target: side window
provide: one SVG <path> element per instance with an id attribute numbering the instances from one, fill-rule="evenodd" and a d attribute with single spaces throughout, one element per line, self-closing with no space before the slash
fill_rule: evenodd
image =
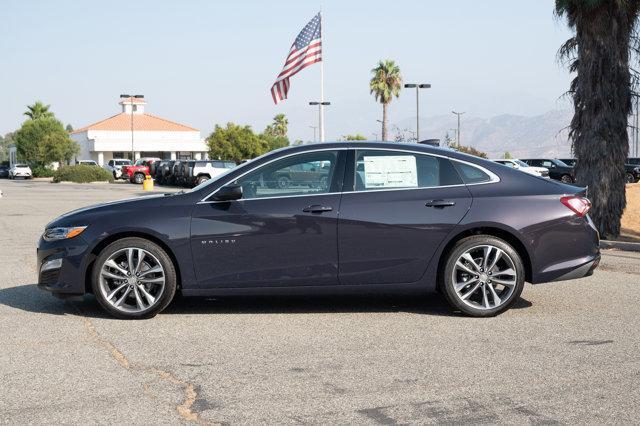
<path id="1" fill-rule="evenodd" d="M 544 160 L 542 163 L 542 167 L 546 167 L 549 168 L 553 166 L 553 163 L 552 162 L 548 160 Z"/>
<path id="2" fill-rule="evenodd" d="M 471 165 L 454 161 L 455 168 L 457 169 L 465 184 L 471 184 L 489 182 L 491 181 L 491 177 L 486 173 L 480 169 Z"/>
<path id="3" fill-rule="evenodd" d="M 243 187 L 243 199 L 275 197 L 299 195 L 318 194 L 329 192 L 332 185 L 335 173 L 337 158 L 337 151 L 320 151 L 316 152 L 295 155 L 264 165 L 242 177 L 235 182 Z"/>
<path id="4" fill-rule="evenodd" d="M 461 184 L 463 183 L 448 159 L 422 154 L 397 151 L 367 150 L 356 151 L 355 177 L 355 191 L 364 191 L 380 189 L 407 188 L 424 188 Z"/>

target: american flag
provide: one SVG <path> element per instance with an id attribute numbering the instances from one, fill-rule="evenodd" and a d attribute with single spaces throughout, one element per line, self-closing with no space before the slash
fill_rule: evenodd
<path id="1" fill-rule="evenodd" d="M 322 60 L 321 23 L 321 16 L 319 12 L 303 29 L 296 38 L 292 46 L 283 68 L 276 80 L 271 89 L 271 93 L 274 103 L 277 104 L 287 98 L 287 94 L 290 86 L 289 78 L 296 74 L 303 69 L 313 64 Z"/>

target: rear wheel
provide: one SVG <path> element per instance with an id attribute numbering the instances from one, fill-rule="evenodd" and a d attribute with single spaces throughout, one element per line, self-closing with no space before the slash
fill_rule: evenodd
<path id="1" fill-rule="evenodd" d="M 209 180 L 210 178 L 207 176 L 200 176 L 197 178 L 196 185 L 200 185 L 200 184 Z"/>
<path id="2" fill-rule="evenodd" d="M 173 263 L 165 251 L 156 244 L 141 238 L 125 238 L 112 243 L 103 250 L 96 260 L 92 276 L 92 287 L 98 301 L 103 308 L 115 317 L 126 319 L 141 319 L 153 317 L 168 306 L 176 293 L 176 273 Z"/>
<path id="3" fill-rule="evenodd" d="M 521 258 L 515 250 L 507 242 L 495 237 L 486 235 L 470 236 L 461 240 L 453 247 L 446 261 L 444 273 L 441 280 L 442 292 L 448 301 L 454 308 L 472 316 L 483 317 L 494 316 L 508 309 L 519 297 L 524 287 L 525 271 Z"/>
<path id="4" fill-rule="evenodd" d="M 564 183 L 570 184 L 573 183 L 573 180 L 571 176 L 567 174 L 565 174 L 561 176 L 561 181 Z"/>

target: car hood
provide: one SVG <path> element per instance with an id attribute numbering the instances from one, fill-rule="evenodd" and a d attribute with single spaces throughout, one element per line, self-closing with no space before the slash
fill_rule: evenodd
<path id="1" fill-rule="evenodd" d="M 58 217 L 45 226 L 48 228 L 58 226 L 68 226 L 87 225 L 101 216 L 106 212 L 110 212 L 112 207 L 118 205 L 122 206 L 122 214 L 126 215 L 128 210 L 138 210 L 142 211 L 163 200 L 167 194 L 155 194 L 151 195 L 102 203 L 93 205 L 70 211 Z"/>

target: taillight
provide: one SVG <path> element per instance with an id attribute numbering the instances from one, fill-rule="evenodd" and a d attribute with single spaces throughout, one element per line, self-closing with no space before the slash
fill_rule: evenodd
<path id="1" fill-rule="evenodd" d="M 584 217 L 588 212 L 591 207 L 591 202 L 586 198 L 578 196 L 566 196 L 559 198 L 561 202 L 580 217 Z"/>

